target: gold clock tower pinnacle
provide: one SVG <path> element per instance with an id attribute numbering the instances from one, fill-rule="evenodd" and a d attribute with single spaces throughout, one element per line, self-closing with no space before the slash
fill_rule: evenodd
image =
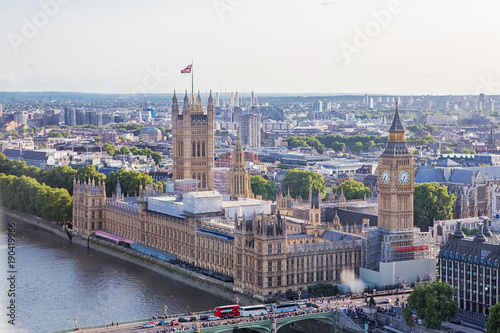
<path id="1" fill-rule="evenodd" d="M 378 166 L 378 228 L 391 229 L 405 229 L 414 228 L 413 216 L 414 184 L 414 169 L 412 156 L 408 150 L 405 138 L 405 131 L 400 119 L 397 101 L 396 103 L 396 109 L 393 121 L 389 131 L 388 142 L 381 156 Z"/>

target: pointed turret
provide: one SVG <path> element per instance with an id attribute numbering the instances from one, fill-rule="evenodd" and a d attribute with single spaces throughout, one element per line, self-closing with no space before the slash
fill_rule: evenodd
<path id="1" fill-rule="evenodd" d="M 215 109 L 214 105 L 214 101 L 212 95 L 212 90 L 210 90 L 210 93 L 207 105 L 207 115 L 208 115 L 213 117 L 214 113 L 214 109 Z"/>
<path id="2" fill-rule="evenodd" d="M 176 96 L 176 92 L 174 89 L 174 94 L 172 100 L 172 116 L 177 115 L 179 114 L 179 110 L 178 101 Z"/>
<path id="3" fill-rule="evenodd" d="M 188 94 L 187 93 L 187 89 L 185 92 L 185 95 L 183 103 L 183 115 L 184 117 L 188 115 L 190 113 L 191 109 L 191 104 L 189 100 Z"/>

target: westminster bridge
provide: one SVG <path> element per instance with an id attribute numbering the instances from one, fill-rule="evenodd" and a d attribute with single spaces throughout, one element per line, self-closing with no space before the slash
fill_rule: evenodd
<path id="1" fill-rule="evenodd" d="M 167 325 L 157 326 L 150 328 L 142 328 L 142 324 L 145 320 L 109 325 L 103 325 L 75 330 L 67 330 L 59 332 L 104 333 L 124 333 L 136 331 L 140 329 L 140 333 L 171 332 L 200 333 L 224 333 L 235 332 L 239 330 L 263 333 L 278 333 L 280 328 L 293 323 L 308 320 L 313 320 L 334 326 L 337 322 L 338 311 L 335 309 L 326 307 L 326 308 L 302 310 L 294 312 L 251 317 L 239 317 L 214 321 L 192 322 L 185 322 L 175 326 Z"/>

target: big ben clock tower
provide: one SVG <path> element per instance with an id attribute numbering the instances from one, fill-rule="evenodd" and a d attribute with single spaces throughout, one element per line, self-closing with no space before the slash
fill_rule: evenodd
<path id="1" fill-rule="evenodd" d="M 405 131 L 400 119 L 397 101 L 396 103 L 396 112 L 391 126 L 389 130 L 388 142 L 386 147 L 381 156 L 378 166 L 378 187 L 379 191 L 378 200 L 378 228 L 389 229 L 405 229 L 414 228 L 413 216 L 414 178 L 414 172 L 412 156 L 408 150 L 405 138 Z"/>

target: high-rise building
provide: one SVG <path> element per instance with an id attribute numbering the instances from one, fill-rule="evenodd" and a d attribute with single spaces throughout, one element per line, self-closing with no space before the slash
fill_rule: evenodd
<path id="1" fill-rule="evenodd" d="M 179 108 L 177 98 L 174 91 L 172 102 L 172 133 L 173 141 L 172 145 L 173 153 L 173 174 L 174 180 L 185 179 L 198 179 L 200 190 L 213 190 L 214 148 L 214 104 L 211 92 L 208 101 L 206 114 L 204 113 L 201 98 L 199 93 L 195 101 L 194 95 L 189 99 L 187 93 L 185 94 L 182 114 L 179 113 Z"/>
<path id="2" fill-rule="evenodd" d="M 102 116 L 102 112 L 98 112 L 98 111 L 93 110 L 88 112 L 87 111 L 88 119 L 88 124 L 90 124 L 96 126 L 102 126 L 103 124 Z"/>
<path id="3" fill-rule="evenodd" d="M 398 109 L 396 103 L 396 112 L 391 126 L 389 130 L 388 144 L 382 154 L 378 165 L 379 183 L 378 187 L 379 191 L 378 224 L 378 228 L 395 229 L 406 229 L 414 227 L 413 218 L 414 173 L 413 162 L 412 156 L 408 149 L 405 138 L 405 130 L 401 122 Z"/>
<path id="4" fill-rule="evenodd" d="M 75 126 L 76 124 L 76 117 L 75 110 L 74 108 L 66 107 L 65 108 L 64 117 L 64 121 L 67 127 L 68 126 Z"/>
<path id="5" fill-rule="evenodd" d="M 84 125 L 88 124 L 87 119 L 86 113 L 84 108 L 78 108 L 75 110 L 76 124 L 77 125 Z"/>
<path id="6" fill-rule="evenodd" d="M 27 112 L 25 111 L 19 111 L 15 113 L 14 117 L 14 121 L 21 125 L 27 125 L 28 117 Z"/>
<path id="7" fill-rule="evenodd" d="M 240 117 L 241 137 L 244 146 L 248 148 L 256 148 L 260 147 L 261 143 L 261 134 L 260 127 L 261 123 L 259 114 L 254 114 L 250 113 Z"/>
<path id="8" fill-rule="evenodd" d="M 242 149 L 240 135 L 240 131 L 238 127 L 237 141 L 234 152 L 230 174 L 230 193 L 232 198 L 235 199 L 240 197 L 243 198 L 249 198 L 253 197 L 252 194 L 249 174 L 245 164 L 244 154 Z"/>
<path id="9" fill-rule="evenodd" d="M 322 101 L 316 101 L 315 103 L 314 101 L 313 107 L 313 111 L 320 112 L 323 110 Z"/>

